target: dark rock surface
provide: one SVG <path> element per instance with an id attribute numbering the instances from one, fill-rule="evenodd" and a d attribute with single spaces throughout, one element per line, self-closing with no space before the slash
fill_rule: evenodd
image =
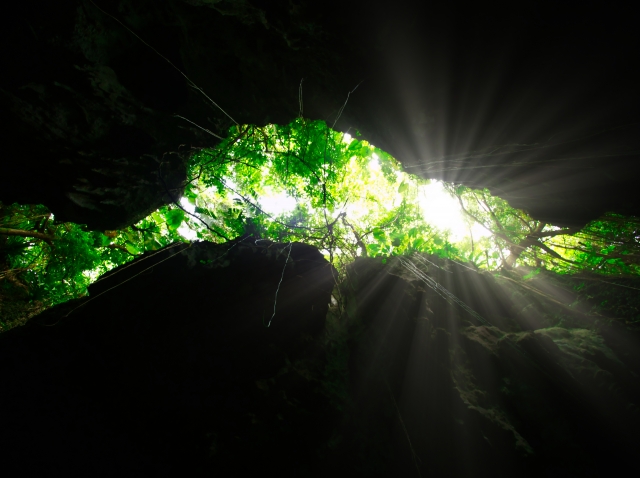
<path id="1" fill-rule="evenodd" d="M 181 244 L 144 257 L 112 272 L 90 288 L 90 296 L 54 308 L 0 338 L 0 405 L 4 411 L 0 419 L 0 442 L 4 476 L 199 476 L 212 469 L 226 476 L 247 476 L 239 473 L 288 466 L 291 476 L 304 476 L 304 468 L 313 462 L 315 448 L 330 436 L 335 412 L 313 376 L 322 376 L 323 353 L 314 340 L 323 328 L 333 282 L 331 267 L 314 248 L 300 244 L 275 244 L 264 241 L 214 245 L 209 243 Z"/>
<path id="2" fill-rule="evenodd" d="M 357 405 L 352 419 L 366 430 L 364 436 L 392 438 L 376 451 L 381 455 L 394 451 L 394 476 L 486 477 L 579 477 L 632 476 L 640 471 L 635 457 L 639 442 L 636 431 L 640 423 L 640 331 L 638 327 L 638 301 L 630 281 L 618 287 L 582 279 L 540 275 L 526 282 L 514 277 L 498 278 L 431 257 L 429 264 L 415 257 L 392 261 L 386 266 L 373 259 L 358 260 L 350 268 L 351 284 L 345 290 L 351 326 L 358 332 L 352 346 L 349 364 L 351 392 Z M 636 309 L 625 317 L 606 318 L 622 311 L 616 307 Z"/>
<path id="3" fill-rule="evenodd" d="M 289 122 L 298 112 L 298 88 L 301 78 L 309 74 L 309 86 L 322 81 L 332 84 L 333 53 L 321 40 L 300 30 L 306 23 L 291 25 L 290 19 L 269 24 L 261 10 L 245 2 L 134 1 L 93 3 L 85 0 L 67 0 L 52 6 L 35 0 L 21 3 L 11 12 L 14 19 L 2 33 L 2 61 L 15 66 L 0 81 L 0 99 L 5 120 L 1 138 L 7 148 L 0 166 L 0 195 L 3 202 L 42 203 L 48 206 L 60 220 L 87 224 L 94 229 L 116 229 L 132 224 L 180 194 L 186 178 L 185 160 L 192 147 L 214 146 L 219 139 L 203 131 L 202 127 L 222 137 L 235 120 L 241 123 Z M 200 85 L 220 109 L 193 87 Z M 311 41 L 298 48 L 299 34 Z M 314 22 L 322 19 L 314 9 Z M 288 16 L 288 5 L 279 5 Z M 186 72 L 193 85 L 178 70 Z M 313 93 L 306 98 L 311 105 Z"/>
<path id="4" fill-rule="evenodd" d="M 590 278 L 565 279 L 542 274 L 530 281 L 493 277 L 451 265 L 449 273 L 430 265 L 427 272 L 469 308 L 435 292 L 397 263 L 384 266 L 371 260 L 355 263 L 339 297 L 343 311 L 335 305 L 326 316 L 334 276 L 320 254 L 307 246 L 282 244 L 234 242 L 226 245 L 177 246 L 114 271 L 91 288 L 91 297 L 56 307 L 0 337 L 0 445 L 3 476 L 173 476 L 275 474 L 286 476 L 457 476 L 637 476 L 639 377 L 637 280 L 616 280 L 617 286 Z M 0 201 L 45 204 L 58 218 L 105 230 L 128 226 L 181 193 L 186 177 L 185 162 L 192 148 L 215 145 L 218 140 L 176 114 L 222 136 L 232 123 L 286 123 L 299 114 L 325 120 L 344 131 L 360 130 L 365 138 L 397 157 L 411 172 L 488 189 L 538 218 L 561 225 L 581 225 L 607 211 L 640 215 L 635 192 L 640 149 L 636 17 L 622 8 L 562 2 L 500 6 L 450 2 L 424 7 L 423 2 L 321 2 L 278 0 L 61 1 L 12 3 L 2 27 L 0 102 L 3 112 Z M 221 107 L 210 104 L 171 64 L 183 71 Z M 283 278 L 271 328 L 263 325 L 273 312 L 275 291 Z"/>
<path id="5" fill-rule="evenodd" d="M 365 138 L 395 156 L 411 170 L 422 175 L 489 189 L 537 218 L 558 224 L 581 225 L 607 211 L 639 215 L 634 180 L 638 167 L 639 96 L 637 86 L 635 16 L 623 6 L 560 2 L 500 6 L 451 2 L 425 6 L 423 2 L 405 0 L 393 3 L 232 0 L 107 1 L 65 0 L 54 4 L 28 0 L 15 5 L 2 28 L 2 63 L 8 66 L 0 79 L 0 95 L 5 121 L 0 133 L 5 153 L 0 164 L 0 201 L 47 204 L 61 220 L 87 223 L 94 229 L 113 229 L 130 224 L 170 198 L 167 189 L 179 193 L 184 181 L 183 161 L 190 148 L 216 144 L 217 139 L 175 114 L 222 136 L 233 122 L 258 124 L 288 122 L 302 112 L 307 117 L 324 119 L 343 131 L 359 129 Z M 212 106 L 175 68 L 180 69 L 221 107 Z M 158 176 L 160 162 L 166 166 L 165 183 Z M 302 105 L 298 98 L 302 78 Z"/>
<path id="6" fill-rule="evenodd" d="M 499 278 L 427 256 L 389 260 L 360 259 L 350 266 L 347 279 L 332 291 L 335 271 L 312 246 L 241 240 L 222 245 L 203 243 L 174 245 L 110 272 L 90 288 L 91 296 L 55 307 L 0 336 L 0 441 L 4 476 L 244 476 L 259 474 L 285 476 L 583 477 L 636 476 L 640 418 L 640 338 L 636 279 L 617 280 L 615 285 L 590 278 L 564 278 L 542 273 L 524 282 L 515 273 Z"/>

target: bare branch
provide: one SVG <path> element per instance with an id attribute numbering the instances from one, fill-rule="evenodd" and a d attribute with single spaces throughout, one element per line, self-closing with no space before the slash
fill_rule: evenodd
<path id="1" fill-rule="evenodd" d="M 26 237 L 31 237 L 43 240 L 52 246 L 53 242 L 56 238 L 52 236 L 42 233 L 35 231 L 31 231 L 16 229 L 4 228 L 0 228 L 0 235 L 4 235 Z"/>
<path id="2" fill-rule="evenodd" d="M 536 241 L 534 245 L 538 247 L 546 252 L 555 258 L 569 263 L 576 264 L 577 264 L 577 262 L 563 257 L 555 251 L 553 250 L 545 244 L 541 242 Z"/>
<path id="3" fill-rule="evenodd" d="M 552 237 L 560 235 L 573 235 L 581 230 L 578 228 L 570 228 L 566 229 L 551 231 L 539 232 L 535 232 L 530 235 L 533 237 L 539 238 L 548 237 Z"/>
<path id="4" fill-rule="evenodd" d="M 361 248 L 362 252 L 362 256 L 367 257 L 367 251 L 366 246 L 362 240 L 361 236 L 358 234 L 353 225 L 350 224 L 346 219 L 346 213 L 343 214 L 342 219 L 343 224 L 349 228 L 350 228 L 354 235 L 355 236 L 357 245 Z"/>

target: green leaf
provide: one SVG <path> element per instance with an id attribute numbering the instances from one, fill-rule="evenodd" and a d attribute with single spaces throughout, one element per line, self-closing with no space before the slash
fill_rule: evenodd
<path id="1" fill-rule="evenodd" d="M 185 187 L 185 191 L 184 194 L 190 202 L 194 201 L 197 197 L 196 191 L 195 193 L 191 184 L 189 184 Z"/>
<path id="2" fill-rule="evenodd" d="M 379 228 L 375 228 L 373 231 L 373 237 L 380 242 L 382 242 L 386 241 L 386 235 L 385 231 Z"/>
<path id="3" fill-rule="evenodd" d="M 538 268 L 532 271 L 528 274 L 522 277 L 522 279 L 527 280 L 532 278 L 539 274 L 541 270 L 542 269 Z"/>
<path id="4" fill-rule="evenodd" d="M 140 250 L 132 243 L 128 241 L 125 243 L 125 247 L 129 253 L 130 252 L 132 254 L 136 254 L 140 253 Z"/>
<path id="5" fill-rule="evenodd" d="M 157 240 L 152 238 L 146 241 L 145 240 L 144 247 L 148 250 L 157 250 L 161 248 L 162 246 Z"/>
<path id="6" fill-rule="evenodd" d="M 196 207 L 195 209 L 195 213 L 199 214 L 203 214 L 208 216 L 214 219 L 217 219 L 217 217 L 213 212 L 208 209 L 200 207 Z"/>
<path id="7" fill-rule="evenodd" d="M 172 209 L 167 212 L 165 216 L 168 229 L 171 231 L 175 231 L 178 227 L 179 228 L 185 217 L 184 211 L 180 209 Z"/>
<path id="8" fill-rule="evenodd" d="M 414 240 L 411 246 L 412 247 L 417 250 L 420 250 L 421 246 L 423 245 L 425 241 L 422 238 L 418 238 Z"/>
<path id="9" fill-rule="evenodd" d="M 162 216 L 158 211 L 151 213 L 151 217 L 155 222 L 156 224 L 164 222 L 164 220 Z"/>
<path id="10" fill-rule="evenodd" d="M 94 245 L 97 247 L 104 247 L 110 244 L 112 239 L 103 234 L 99 232 L 95 232 L 94 235 Z"/>

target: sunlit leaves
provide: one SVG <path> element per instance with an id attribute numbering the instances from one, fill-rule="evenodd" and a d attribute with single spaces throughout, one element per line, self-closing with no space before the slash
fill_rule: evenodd
<path id="1" fill-rule="evenodd" d="M 380 256 L 406 254 L 415 251 L 435 253 L 445 257 L 463 259 L 462 253 L 448 241 L 446 235 L 426 222 L 418 200 L 419 186 L 428 182 L 403 172 L 398 162 L 385 152 L 367 143 L 330 129 L 323 121 L 311 121 L 299 118 L 287 125 L 248 126 L 232 127 L 228 138 L 215 150 L 197 152 L 194 156 L 190 175 L 194 180 L 189 187 L 187 197 L 196 206 L 193 213 L 206 227 L 189 217 L 185 221 L 202 238 L 217 240 L 210 228 L 220 228 L 229 238 L 244 231 L 277 241 L 297 240 L 309 243 L 328 253 L 329 258 L 344 256 L 352 259 L 358 255 Z M 276 217 L 265 212 L 260 205 L 265 193 L 282 191 L 298 202 L 295 211 Z"/>
<path id="2" fill-rule="evenodd" d="M 28 236 L 2 236 L 2 270 L 13 279 L 11 283 L 4 281 L 0 285 L 4 288 L 13 286 L 24 288 L 33 300 L 40 300 L 48 304 L 56 303 L 77 296 L 85 291 L 89 279 L 83 276 L 83 272 L 96 266 L 101 260 L 101 254 L 94 244 L 103 245 L 110 240 L 106 235 L 88 232 L 75 224 L 61 224 L 53 221 L 49 212 L 42 206 L 23 206 L 16 204 L 7 207 L 0 205 L 3 214 L 0 218 L 0 224 L 4 226 L 10 225 L 12 229 L 21 231 Z"/>
<path id="3" fill-rule="evenodd" d="M 135 225 L 119 231 L 86 231 L 82 225 L 56 222 L 44 206 L 14 204 L 6 207 L 0 203 L 0 226 L 20 231 L 21 235 L 0 235 L 0 294 L 17 288 L 31 300 L 50 306 L 86 294 L 88 285 L 100 275 L 116 266 L 126 263 L 144 252 L 156 250 L 182 239 L 178 231 L 184 221 L 185 213 L 177 207 L 165 206 Z"/>
<path id="4" fill-rule="evenodd" d="M 8 270 L 27 288 L 32 297 L 42 298 L 50 305 L 85 293 L 87 284 L 99 275 L 144 253 L 157 250 L 174 242 L 196 238 L 221 243 L 244 234 L 280 242 L 299 241 L 314 245 L 339 267 L 359 256 L 382 257 L 425 252 L 495 271 L 503 267 L 526 265 L 537 271 L 544 268 L 564 273 L 586 270 L 607 274 L 638 274 L 640 270 L 640 221 L 611 214 L 591 223 L 580 231 L 557 228 L 537 221 L 486 191 L 470 189 L 462 185 L 449 185 L 445 188 L 461 204 L 469 224 L 469 235 L 459 239 L 427 222 L 421 200 L 419 194 L 428 181 L 405 173 L 394 158 L 369 143 L 330 129 L 325 122 L 299 118 L 286 125 L 234 126 L 215 149 L 199 149 L 192 154 L 183 200 L 178 203 L 163 206 L 138 223 L 119 231 L 85 231 L 80 225 L 56 223 L 44 206 L 12 206 L 1 209 L 0 227 L 37 232 L 48 240 L 32 237 L 4 237 L 2 245 Z M 277 214 L 265 211 L 265 195 L 282 192 L 295 200 L 295 207 Z"/>
<path id="5" fill-rule="evenodd" d="M 472 246 L 468 240 L 465 247 L 472 249 L 466 258 L 478 264 L 474 257 L 475 251 L 485 249 L 489 268 L 505 266 L 525 265 L 530 267 L 543 268 L 561 273 L 573 273 L 585 270 L 605 274 L 639 274 L 640 243 L 638 233 L 640 226 L 638 219 L 611 214 L 590 223 L 581 230 L 555 227 L 535 220 L 522 211 L 510 207 L 506 201 L 493 196 L 487 191 L 472 190 L 463 186 L 448 186 L 449 191 L 458 198 L 466 215 L 472 220 L 492 232 L 491 241 L 478 241 Z"/>
<path id="6" fill-rule="evenodd" d="M 166 212 L 165 217 L 166 222 L 167 226 L 170 231 L 174 231 L 178 229 L 178 227 L 182 224 L 185 215 L 183 210 L 179 209 L 173 209 Z"/>

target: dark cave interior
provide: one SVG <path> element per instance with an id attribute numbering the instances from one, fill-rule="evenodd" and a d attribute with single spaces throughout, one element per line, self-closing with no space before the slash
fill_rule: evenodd
<path id="1" fill-rule="evenodd" d="M 400 262 L 363 259 L 350 265 L 351 284 L 333 285 L 333 269 L 315 248 L 296 243 L 287 262 L 283 243 L 252 244 L 239 239 L 227 245 L 196 243 L 145 256 L 90 287 L 90 297 L 53 307 L 21 327 L 0 335 L 0 448 L 5 476 L 209 476 L 239 476 L 276 472 L 284 476 L 617 476 L 638 474 L 640 330 L 629 318 L 638 314 L 640 280 L 627 277 L 619 288 L 600 280 L 581 286 L 569 277 L 542 274 L 532 282 L 471 271 L 443 262 L 428 272 L 478 315 L 474 316 L 425 285 Z M 286 123 L 300 114 L 352 131 L 396 157 L 410 173 L 489 190 L 536 218 L 561 226 L 581 226 L 607 212 L 640 216 L 637 186 L 640 139 L 636 15 L 631 9 L 592 2 L 539 2 L 506 6 L 449 2 L 313 2 L 306 0 L 65 0 L 58 2 L 17 2 L 3 21 L 1 99 L 5 121 L 0 133 L 5 152 L 0 163 L 0 202 L 46 205 L 60 220 L 86 224 L 95 231 L 125 228 L 169 201 L 156 172 L 159 157 L 168 165 L 166 180 L 171 188 L 184 186 L 186 150 L 216 144 L 217 139 L 177 117 L 185 117 L 223 137 L 234 118 L 241 124 Z M 279 279 L 283 285 L 272 329 L 262 326 Z M 176 68 L 219 104 L 210 106 Z"/>

